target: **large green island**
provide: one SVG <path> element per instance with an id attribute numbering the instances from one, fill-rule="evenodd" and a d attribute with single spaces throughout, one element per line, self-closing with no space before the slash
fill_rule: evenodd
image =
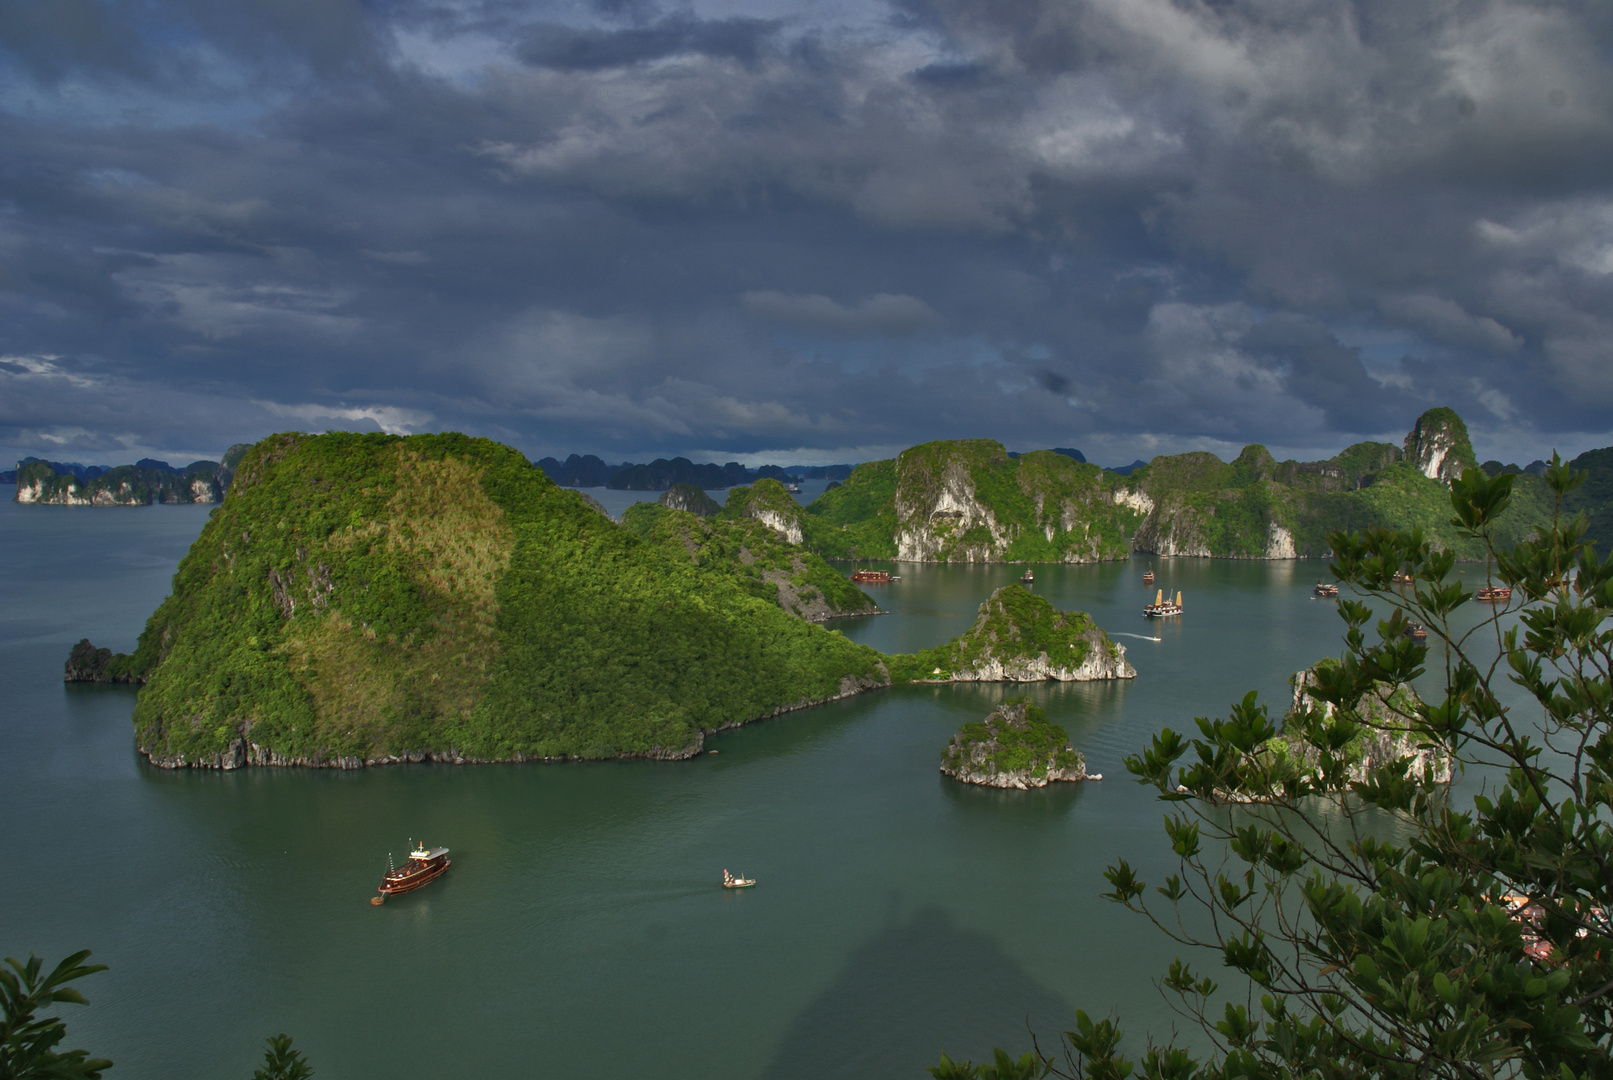
<path id="1" fill-rule="evenodd" d="M 157 766 L 233 768 L 251 764 L 343 767 L 426 759 L 457 762 L 693 756 L 710 732 L 875 688 L 919 680 L 1130 677 L 1123 652 L 1081 613 L 1062 613 L 1020 589 L 986 602 L 975 628 L 954 644 L 915 657 L 886 656 L 825 627 L 820 620 L 878 609 L 841 574 L 797 543 L 795 504 L 772 479 L 735 491 L 717 515 L 648 504 L 615 523 L 582 494 L 560 488 L 509 446 L 459 435 L 333 434 L 272 436 L 245 452 L 229 491 L 176 571 L 171 594 L 150 618 L 133 654 L 110 656 L 82 642 L 69 664 L 68 679 L 141 683 L 134 716 L 137 747 Z"/>

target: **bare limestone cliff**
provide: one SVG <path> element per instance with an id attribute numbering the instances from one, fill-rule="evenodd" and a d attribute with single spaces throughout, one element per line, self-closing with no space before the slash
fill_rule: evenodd
<path id="1" fill-rule="evenodd" d="M 1376 442 L 1357 442 L 1325 461 L 1277 461 L 1263 445 L 1249 445 L 1230 463 L 1204 451 L 1162 455 L 1122 476 L 1047 450 L 1014 456 L 993 440 L 940 441 L 911 447 L 895 459 L 859 465 L 842 487 L 826 492 L 809 507 L 801 525 L 808 547 L 829 558 L 981 562 L 1087 562 L 1127 558 L 1132 550 L 1171 556 L 1267 560 L 1327 557 L 1329 533 L 1378 527 L 1421 528 L 1432 541 L 1464 558 L 1482 558 L 1482 550 L 1450 525 L 1449 482 L 1475 463 L 1464 425 L 1451 409 L 1428 409 L 1401 446 Z M 1519 540 L 1543 523 L 1550 505 L 1539 477 L 1521 476 L 1502 530 Z"/>
<path id="2" fill-rule="evenodd" d="M 929 443 L 906 450 L 896 460 L 894 502 L 896 559 L 916 561 L 1049 561 L 1084 563 L 1126 558 L 1125 538 L 1141 516 L 1133 502 L 1115 499 L 1110 482 L 1099 468 L 1050 451 L 1037 451 L 1012 459 L 1000 444 L 989 439 Z"/>
<path id="3" fill-rule="evenodd" d="M 1477 460 L 1471 445 L 1465 424 L 1454 411 L 1445 407 L 1424 411 L 1404 441 L 1405 457 L 1425 476 L 1448 485 L 1466 469 L 1477 467 Z"/>
<path id="4" fill-rule="evenodd" d="M 194 462 L 180 470 L 163 462 L 145 459 L 138 463 L 104 470 L 98 467 L 57 473 L 54 463 L 29 458 L 19 463 L 14 501 L 21 504 L 98 507 L 150 505 L 154 503 L 171 504 L 218 503 L 228 486 L 228 477 L 221 477 L 221 463 L 205 460 Z"/>
<path id="5" fill-rule="evenodd" d="M 1347 772 L 1348 782 L 1364 782 L 1369 771 L 1395 760 L 1408 758 L 1410 775 L 1419 775 L 1427 768 L 1437 783 L 1449 783 L 1452 778 L 1452 763 L 1449 754 L 1425 745 L 1409 730 L 1419 698 L 1409 685 L 1390 686 L 1364 696 L 1351 711 L 1363 727 L 1359 735 L 1344 751 L 1349 762 Z M 1303 768 L 1317 763 L 1317 750 L 1297 730 L 1300 718 L 1313 722 L 1330 720 L 1336 713 L 1333 704 L 1314 699 L 1307 691 L 1316 684 L 1316 668 L 1294 674 L 1292 705 L 1284 725 L 1284 734 L 1268 743 L 1268 748 L 1293 760 Z"/>
<path id="6" fill-rule="evenodd" d="M 720 512 L 721 508 L 704 490 L 692 484 L 678 483 L 671 486 L 662 494 L 658 501 L 661 506 L 689 512 L 704 517 L 710 517 Z"/>
<path id="7" fill-rule="evenodd" d="M 779 481 L 764 477 L 749 487 L 735 487 L 730 490 L 724 512 L 732 517 L 750 517 L 770 527 L 789 543 L 797 545 L 802 544 L 801 508 Z"/>

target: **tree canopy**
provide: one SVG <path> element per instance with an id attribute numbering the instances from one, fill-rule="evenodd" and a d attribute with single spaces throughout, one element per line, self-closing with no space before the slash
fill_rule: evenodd
<path id="1" fill-rule="evenodd" d="M 1554 457 L 1545 477 L 1557 508 L 1550 525 L 1511 547 L 1500 545 L 1514 477 L 1469 469 L 1451 486 L 1452 526 L 1484 549 L 1491 582 L 1512 592 L 1491 607 L 1453 575 L 1454 556 L 1419 530 L 1331 533 L 1334 572 L 1359 598 L 1340 602 L 1345 647 L 1339 663 L 1318 666 L 1307 705 L 1289 717 L 1285 733 L 1315 748 L 1304 760 L 1261 751 L 1279 730 L 1253 692 L 1221 719 L 1198 719 L 1196 738 L 1164 729 L 1126 767 L 1174 807 L 1164 827 L 1180 867 L 1161 882 L 1144 882 L 1125 860 L 1107 869 L 1108 898 L 1142 914 L 1189 950 L 1162 978 L 1162 991 L 1202 1032 L 1192 1041 L 1152 1042 L 1128 1057 L 1118 1018 L 1094 1020 L 1084 1012 L 1055 1050 L 980 1066 L 945 1059 L 930 1072 L 941 1080 L 1057 1075 L 1116 1080 L 1135 1074 L 1157 1080 L 1221 1077 L 1544 1078 L 1599 1080 L 1613 1075 L 1613 832 L 1613 561 L 1598 560 L 1581 517 L 1567 518 L 1562 505 L 1584 478 Z M 1483 783 L 1482 794 L 1463 800 L 1410 753 L 1352 775 L 1349 749 L 1369 727 L 1404 729 Z M 1401 715 L 1383 716 L 1384 692 L 1433 674 L 1441 691 L 1389 696 Z M 1407 636 L 1412 621 L 1427 627 L 1426 641 Z M 1415 578 L 1408 590 L 1391 580 L 1401 570 Z"/>

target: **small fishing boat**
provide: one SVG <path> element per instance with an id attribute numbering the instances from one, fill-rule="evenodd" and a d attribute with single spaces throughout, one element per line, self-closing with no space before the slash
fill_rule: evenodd
<path id="1" fill-rule="evenodd" d="M 1428 636 L 1428 631 L 1421 623 L 1415 622 L 1409 622 L 1406 626 L 1403 632 L 1406 637 L 1417 640 L 1426 639 Z"/>
<path id="2" fill-rule="evenodd" d="M 1162 590 L 1156 592 L 1156 599 L 1153 604 L 1145 606 L 1143 613 L 1145 617 L 1156 618 L 1180 615 L 1183 611 L 1182 600 L 1182 594 L 1178 591 L 1173 601 L 1165 597 Z"/>
<path id="3" fill-rule="evenodd" d="M 1032 570 L 1027 568 L 1024 573 L 1019 579 L 1022 584 L 1030 584 L 1034 582 L 1034 576 Z"/>
<path id="4" fill-rule="evenodd" d="M 403 867 L 393 867 L 390 854 L 388 858 L 388 869 L 378 890 L 380 897 L 372 899 L 371 904 L 383 903 L 386 897 L 412 891 L 421 887 L 445 873 L 451 864 L 447 856 L 449 849 L 444 847 L 428 849 L 422 844 L 412 850 Z"/>
<path id="5" fill-rule="evenodd" d="M 723 874 L 722 887 L 735 889 L 755 887 L 756 883 L 755 879 L 748 879 L 741 876 L 734 876 L 728 870 L 724 869 Z"/>
<path id="6" fill-rule="evenodd" d="M 1144 584 L 1152 584 L 1155 580 L 1155 573 L 1152 571 L 1148 571 L 1143 574 L 1142 580 Z"/>
<path id="7" fill-rule="evenodd" d="M 1339 590 L 1337 585 L 1323 582 L 1319 580 L 1314 587 L 1314 594 L 1319 597 L 1329 598 L 1339 596 Z"/>
<path id="8" fill-rule="evenodd" d="M 1415 580 L 1411 574 L 1404 570 L 1399 570 L 1392 575 L 1391 582 L 1398 585 L 1413 584 Z"/>
<path id="9" fill-rule="evenodd" d="M 851 581 L 858 583 L 875 584 L 886 584 L 899 579 L 892 576 L 888 571 L 865 569 L 854 570 L 851 576 Z"/>
<path id="10" fill-rule="evenodd" d="M 1510 599 L 1512 591 L 1510 587 L 1502 586 L 1485 586 L 1476 591 L 1475 598 L 1480 601 L 1493 602 L 1504 602 Z"/>

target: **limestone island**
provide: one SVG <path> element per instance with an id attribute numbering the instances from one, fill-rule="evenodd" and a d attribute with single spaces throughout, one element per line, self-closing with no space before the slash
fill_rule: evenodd
<path id="1" fill-rule="evenodd" d="M 1025 789 L 1044 787 L 1053 781 L 1101 780 L 1101 774 L 1087 774 L 1083 755 L 1072 747 L 1064 727 L 1050 722 L 1042 709 L 1023 698 L 1009 700 L 982 721 L 966 723 L 943 751 L 940 771 L 962 782 L 991 787 Z"/>
<path id="2" fill-rule="evenodd" d="M 452 433 L 409 436 L 287 433 L 266 438 L 244 452 L 230 487 L 176 571 L 170 595 L 150 618 L 132 654 L 111 654 L 84 640 L 72 649 L 64 679 L 139 684 L 134 711 L 136 746 L 156 766 L 220 768 L 278 764 L 346 768 L 407 761 L 476 762 L 694 756 L 714 731 L 873 689 L 912 681 L 1130 678 L 1124 655 L 1083 613 L 1064 612 L 1020 589 L 998 590 L 967 635 L 923 654 L 888 656 L 824 626 L 826 620 L 877 613 L 875 601 L 799 542 L 801 511 L 776 479 L 731 489 L 721 510 L 685 497 L 686 507 L 640 503 L 615 521 L 577 492 L 561 489 L 513 448 Z"/>
<path id="3" fill-rule="evenodd" d="M 1426 769 L 1434 782 L 1444 784 L 1452 781 L 1452 762 L 1449 754 L 1428 744 L 1411 730 L 1420 699 L 1411 685 L 1401 684 L 1393 686 L 1379 685 L 1346 710 L 1347 718 L 1360 725 L 1357 735 L 1341 748 L 1348 783 L 1365 782 L 1370 771 L 1399 759 L 1408 759 L 1408 775 L 1421 776 Z M 1279 765 L 1306 776 L 1315 770 L 1320 758 L 1317 748 L 1305 737 L 1304 724 L 1326 724 L 1339 715 L 1333 704 L 1315 699 L 1308 692 L 1317 685 L 1319 673 L 1339 663 L 1329 658 L 1292 676 L 1293 694 L 1290 709 L 1284 720 L 1283 733 L 1263 746 Z"/>
<path id="4" fill-rule="evenodd" d="M 1415 726 L 1420 700 L 1412 686 L 1379 684 L 1342 709 L 1311 694 L 1340 663 L 1328 658 L 1292 677 L 1293 697 L 1279 734 L 1258 745 L 1254 751 L 1233 764 L 1224 787 L 1218 784 L 1211 798 L 1214 802 L 1241 803 L 1269 802 L 1289 798 L 1295 792 L 1311 795 L 1319 786 L 1331 790 L 1368 781 L 1371 771 L 1403 760 L 1410 778 L 1427 777 L 1436 784 L 1449 784 L 1454 776 L 1451 754 L 1417 733 Z M 1324 752 L 1325 745 L 1337 745 L 1337 751 Z"/>
<path id="5" fill-rule="evenodd" d="M 980 608 L 972 628 L 950 643 L 918 653 L 894 657 L 893 673 L 918 682 L 996 682 L 1085 681 L 1136 678 L 1136 670 L 1125 660 L 1126 648 L 1112 641 L 1085 612 L 1061 612 L 1045 599 L 1016 584 L 998 588 Z"/>

